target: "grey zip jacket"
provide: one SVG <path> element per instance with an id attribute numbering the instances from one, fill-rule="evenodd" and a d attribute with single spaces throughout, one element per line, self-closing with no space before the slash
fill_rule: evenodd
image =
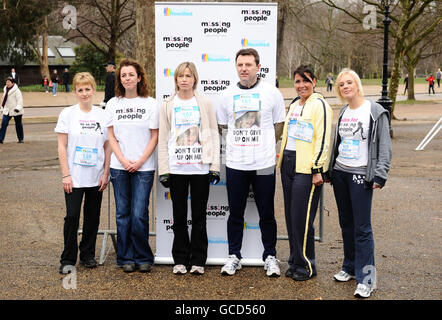
<path id="1" fill-rule="evenodd" d="M 367 171 L 365 177 L 365 183 L 366 187 L 371 187 L 375 183 L 379 184 L 382 188 L 385 185 L 390 167 L 392 156 L 392 146 L 389 129 L 389 112 L 377 103 L 369 100 L 371 105 L 371 113 L 369 133 L 370 139 L 368 149 L 368 156 Z M 333 183 L 333 170 L 338 153 L 338 148 L 341 142 L 341 139 L 338 132 L 341 119 L 343 114 L 348 107 L 348 104 L 341 109 L 336 127 L 328 174 L 331 183 Z"/>

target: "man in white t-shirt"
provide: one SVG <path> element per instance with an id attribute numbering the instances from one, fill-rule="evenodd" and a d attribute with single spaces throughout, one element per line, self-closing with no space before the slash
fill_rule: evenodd
<path id="1" fill-rule="evenodd" d="M 244 223 L 244 214 L 251 184 L 260 219 L 260 227 L 264 249 L 262 258 L 265 262 L 264 268 L 269 276 L 280 276 L 280 271 L 276 255 L 276 221 L 274 215 L 275 172 L 275 161 L 276 157 L 275 146 L 281 134 L 285 115 L 285 106 L 283 98 L 278 89 L 273 85 L 260 80 L 257 75 L 260 69 L 259 54 L 255 49 L 247 48 L 237 52 L 235 61 L 237 71 L 240 81 L 224 93 L 217 108 L 217 119 L 221 130 L 227 131 L 226 140 L 226 181 L 230 213 L 227 224 L 227 228 L 229 248 L 229 256 L 226 263 L 221 270 L 222 274 L 233 275 L 241 266 L 241 251 Z"/>

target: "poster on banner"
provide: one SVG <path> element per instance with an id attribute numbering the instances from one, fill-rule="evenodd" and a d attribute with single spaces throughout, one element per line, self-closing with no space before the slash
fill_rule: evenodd
<path id="1" fill-rule="evenodd" d="M 259 51 L 261 68 L 258 75 L 262 80 L 275 84 L 276 65 L 277 3 L 242 3 L 164 2 L 155 2 L 156 70 L 156 101 L 161 101 L 174 93 L 174 70 L 181 62 L 190 61 L 196 65 L 199 77 L 197 91 L 209 98 L 215 106 L 222 92 L 239 81 L 235 66 L 235 53 L 243 48 L 253 48 Z M 227 222 L 229 211 L 225 181 L 225 165 L 222 163 L 220 184 L 211 186 L 207 210 L 208 254 L 207 264 L 224 264 L 228 254 L 227 229 Z M 171 250 L 173 241 L 172 219 L 172 206 L 169 191 L 158 182 L 156 204 L 156 263 L 173 263 Z M 263 265 L 262 254 L 263 250 L 258 213 L 253 198 L 253 193 L 250 193 L 245 215 L 244 233 L 242 251 L 244 265 Z M 254 112 L 243 116 L 242 123 L 244 125 L 256 118 Z M 191 228 L 191 211 L 189 197 L 188 210 L 189 235 Z"/>

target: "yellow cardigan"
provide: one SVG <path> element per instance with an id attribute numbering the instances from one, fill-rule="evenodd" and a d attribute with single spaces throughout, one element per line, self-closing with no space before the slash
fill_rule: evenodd
<path id="1" fill-rule="evenodd" d="M 306 174 L 325 172 L 328 170 L 330 153 L 330 142 L 332 123 L 332 110 L 328 103 L 324 100 L 323 96 L 317 93 L 313 93 L 307 100 L 304 105 L 301 114 L 297 120 L 308 122 L 313 125 L 313 132 L 312 143 L 300 140 L 296 140 L 296 172 Z M 290 119 L 290 115 L 299 103 L 299 100 L 290 105 L 289 111 L 285 120 L 279 157 L 277 167 L 281 167 L 283 157 L 283 153 L 287 143 L 288 135 L 288 127 Z"/>

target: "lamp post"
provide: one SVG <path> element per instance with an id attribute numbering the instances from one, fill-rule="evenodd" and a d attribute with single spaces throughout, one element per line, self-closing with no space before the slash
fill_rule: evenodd
<path id="1" fill-rule="evenodd" d="M 393 136 L 393 132 L 391 127 L 392 107 L 392 100 L 388 96 L 388 46 L 389 26 L 390 22 L 391 24 L 391 20 L 389 17 L 389 11 L 392 0 L 380 0 L 385 9 L 384 14 L 384 21 L 383 19 L 384 27 L 384 48 L 383 65 L 382 88 L 382 96 L 377 102 L 385 108 L 389 113 L 389 126 L 390 136 Z"/>

